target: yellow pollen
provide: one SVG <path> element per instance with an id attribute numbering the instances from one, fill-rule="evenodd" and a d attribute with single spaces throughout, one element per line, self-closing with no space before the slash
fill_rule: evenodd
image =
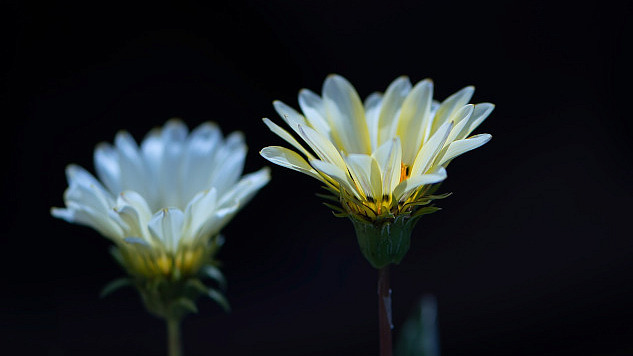
<path id="1" fill-rule="evenodd" d="M 410 171 L 410 167 L 406 165 L 403 163 L 401 163 L 401 169 L 400 182 L 401 182 L 406 179 L 409 178 Z"/>

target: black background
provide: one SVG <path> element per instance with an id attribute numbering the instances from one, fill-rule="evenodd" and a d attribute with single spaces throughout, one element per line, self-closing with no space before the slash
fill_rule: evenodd
<path id="1" fill-rule="evenodd" d="M 62 355 L 159 355 L 164 353 L 164 325 L 145 312 L 134 290 L 122 290 L 103 300 L 98 297 L 101 286 L 122 274 L 107 252 L 109 243 L 92 230 L 50 218 L 49 207 L 63 205 L 64 167 L 72 161 L 92 170 L 92 150 L 99 141 L 111 141 L 118 129 L 128 129 L 137 139 L 172 117 L 180 117 L 193 127 L 206 120 L 218 122 L 226 133 L 242 129 L 250 148 L 245 171 L 251 172 L 268 163 L 257 154 L 263 146 L 283 143 L 260 122 L 263 116 L 281 123 L 270 102 L 277 98 L 297 108 L 296 94 L 303 86 L 318 92 L 327 73 L 338 73 L 351 80 L 363 98 L 405 73 L 415 82 L 429 76 L 435 80 L 435 98 L 443 99 L 467 84 L 477 86 L 473 102 L 493 101 L 498 107 L 479 130 L 493 134 L 493 141 L 453 162 L 443 189 L 455 194 L 439 204 L 445 209 L 422 220 L 415 229 L 411 251 L 400 265 L 392 268 L 395 335 L 422 295 L 430 292 L 438 298 L 441 343 L 443 355 L 633 355 L 631 193 L 630 114 L 624 107 L 631 95 L 625 71 L 632 61 L 623 53 L 633 43 L 627 33 L 632 6 L 601 1 L 560 3 L 533 1 L 495 3 L 334 1 L 298 2 L 240 0 L 218 3 L 186 1 L 162 5 L 157 2 L 140 5 L 87 2 L 54 6 L 24 2 L 3 4 L 3 33 L 8 34 L 3 50 L 3 156 L 2 317 L 0 321 L 2 348 L 15 348 L 15 354 Z M 305 175 L 272 166 L 273 179 L 223 231 L 228 240 L 220 255 L 229 284 L 227 293 L 234 311 L 227 315 L 210 301 L 199 302 L 200 311 L 183 322 L 186 355 L 373 355 L 377 353 L 375 273 L 359 252 L 350 222 L 334 218 L 315 195 L 320 185 Z"/>

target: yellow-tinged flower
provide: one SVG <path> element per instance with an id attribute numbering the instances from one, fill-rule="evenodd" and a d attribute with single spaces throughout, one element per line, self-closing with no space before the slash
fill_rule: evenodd
<path id="1" fill-rule="evenodd" d="M 115 256 L 131 276 L 132 282 L 139 288 L 149 310 L 162 316 L 170 316 L 169 304 L 178 299 L 178 303 L 188 303 L 185 299 L 195 295 L 188 288 L 209 293 L 216 301 L 222 298 L 216 291 L 204 289 L 198 278 L 205 274 L 211 278 L 222 279 L 213 258 L 222 241 L 219 231 L 251 198 L 255 193 L 269 181 L 269 170 L 265 168 L 241 177 L 247 149 L 242 134 L 237 131 L 224 139 L 218 125 L 206 122 L 190 132 L 185 124 L 178 120 L 169 120 L 164 127 L 152 130 L 139 146 L 128 132 L 122 131 L 117 134 L 113 145 L 106 143 L 98 144 L 93 155 L 98 179 L 78 165 L 68 165 L 66 172 L 69 186 L 64 194 L 65 208 L 51 208 L 52 216 L 91 227 L 115 243 Z"/>
<path id="2" fill-rule="evenodd" d="M 433 100 L 433 82 L 427 78 L 413 86 L 407 77 L 400 77 L 391 83 L 384 94 L 372 93 L 363 103 L 353 86 L 343 77 L 331 74 L 324 82 L 321 97 L 307 89 L 300 90 L 298 99 L 303 115 L 280 101 L 274 101 L 275 110 L 308 147 L 303 146 L 287 131 L 264 117 L 264 123 L 276 134 L 293 146 L 295 150 L 277 146 L 264 147 L 260 152 L 263 157 L 276 164 L 301 172 L 319 180 L 333 193 L 341 207 L 329 205 L 341 214 L 351 217 L 358 233 L 360 224 L 368 223 L 380 229 L 409 224 L 408 232 L 413 225 L 407 219 L 435 210 L 427 204 L 440 197 L 432 195 L 432 187 L 446 178 L 446 166 L 456 157 L 489 141 L 490 134 L 470 135 L 494 109 L 491 103 L 468 104 L 474 91 L 473 86 L 466 87 L 439 103 Z"/>

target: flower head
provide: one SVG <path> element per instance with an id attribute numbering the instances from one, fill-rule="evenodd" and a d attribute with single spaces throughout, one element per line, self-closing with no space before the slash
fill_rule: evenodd
<path id="1" fill-rule="evenodd" d="M 427 78 L 413 86 L 407 77 L 400 77 L 391 83 L 384 94 L 372 93 L 363 103 L 353 86 L 342 76 L 330 75 L 324 82 L 321 97 L 306 88 L 299 92 L 299 104 L 303 115 L 280 101 L 274 101 L 275 110 L 308 147 L 300 143 L 287 131 L 265 117 L 264 122 L 274 132 L 294 147 L 296 151 L 277 146 L 266 147 L 259 153 L 271 162 L 306 174 L 321 181 L 334 196 L 341 206 L 330 206 L 341 215 L 350 216 L 354 221 L 374 224 L 381 228 L 401 218 L 412 217 L 435 210 L 428 203 L 440 196 L 432 196 L 432 187 L 446 178 L 446 166 L 456 157 L 489 141 L 491 136 L 487 134 L 469 136 L 493 110 L 494 105 L 489 103 L 468 104 L 474 92 L 474 87 L 466 87 L 441 102 L 433 101 L 433 82 Z"/>
<path id="2" fill-rule="evenodd" d="M 180 120 L 170 120 L 164 127 L 152 130 L 139 146 L 129 133 L 122 131 L 115 136 L 114 144 L 100 143 L 94 151 L 94 162 L 98 179 L 78 165 L 68 165 L 66 172 L 69 186 L 64 193 L 65 208 L 51 208 L 52 215 L 70 222 L 90 226 L 115 243 L 117 258 L 133 278 L 144 283 L 160 281 L 175 282 L 193 278 L 213 264 L 212 259 L 221 242 L 218 234 L 222 228 L 251 198 L 269 179 L 269 170 L 265 168 L 241 177 L 247 150 L 242 133 L 236 132 L 225 138 L 214 123 L 204 123 L 191 132 Z"/>

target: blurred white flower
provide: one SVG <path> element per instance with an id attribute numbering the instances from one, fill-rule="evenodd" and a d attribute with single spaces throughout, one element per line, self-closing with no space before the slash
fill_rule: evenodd
<path id="1" fill-rule="evenodd" d="M 222 228 L 251 198 L 255 193 L 269 181 L 269 170 L 265 168 L 241 177 L 247 150 L 242 134 L 236 131 L 224 139 L 216 124 L 206 122 L 190 132 L 185 124 L 177 120 L 170 120 L 164 127 L 152 130 L 139 146 L 128 132 L 122 131 L 117 134 L 113 145 L 102 143 L 97 146 L 94 153 L 94 162 L 98 179 L 78 165 L 68 165 L 66 172 L 69 186 L 64 194 L 65 208 L 51 208 L 54 217 L 93 228 L 116 244 L 122 263 L 133 276 L 151 278 L 177 278 L 198 273 L 200 269 L 209 262 L 216 247 L 209 247 Z"/>

